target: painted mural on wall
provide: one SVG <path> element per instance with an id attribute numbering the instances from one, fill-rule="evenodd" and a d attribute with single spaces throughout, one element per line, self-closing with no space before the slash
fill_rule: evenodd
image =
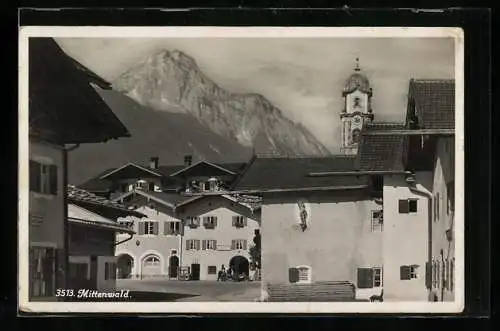
<path id="1" fill-rule="evenodd" d="M 299 225 L 301 230 L 305 231 L 310 223 L 311 215 L 311 211 L 310 204 L 305 200 L 298 200 L 297 203 L 297 212 Z"/>

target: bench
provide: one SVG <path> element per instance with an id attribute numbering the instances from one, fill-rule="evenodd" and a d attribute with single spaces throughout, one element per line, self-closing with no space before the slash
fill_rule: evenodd
<path id="1" fill-rule="evenodd" d="M 338 302 L 355 301 L 355 287 L 351 282 L 341 281 L 326 281 L 324 282 L 317 282 L 309 284 L 294 283 L 292 284 L 280 284 L 273 285 L 269 284 L 265 286 L 268 295 L 266 301 L 271 302 Z"/>

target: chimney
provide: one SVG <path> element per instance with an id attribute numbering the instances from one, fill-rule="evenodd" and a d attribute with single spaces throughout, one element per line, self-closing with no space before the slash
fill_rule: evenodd
<path id="1" fill-rule="evenodd" d="M 184 156 L 184 164 L 186 167 L 191 165 L 192 163 L 192 157 L 191 155 L 188 155 Z"/>
<path id="2" fill-rule="evenodd" d="M 159 161 L 159 157 L 151 157 L 150 162 L 150 168 L 154 169 L 158 169 Z"/>

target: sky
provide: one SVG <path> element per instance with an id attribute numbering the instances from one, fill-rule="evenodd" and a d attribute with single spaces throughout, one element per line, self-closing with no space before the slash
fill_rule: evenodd
<path id="1" fill-rule="evenodd" d="M 328 148 L 333 151 L 337 150 L 340 137 L 339 128 L 339 115 L 343 105 L 342 90 L 346 80 L 353 71 L 356 57 L 359 57 L 361 72 L 367 76 L 373 89 L 372 107 L 377 121 L 403 121 L 406 110 L 408 87 L 410 78 L 423 79 L 454 78 L 454 43 L 452 38 L 284 38 L 280 39 L 258 38 L 205 38 L 201 39 L 187 38 L 58 38 L 57 41 L 64 51 L 107 80 L 111 82 L 128 69 L 136 65 L 149 54 L 165 49 L 182 51 L 194 58 L 202 71 L 220 86 L 232 92 L 261 93 L 293 121 L 302 123 Z"/>

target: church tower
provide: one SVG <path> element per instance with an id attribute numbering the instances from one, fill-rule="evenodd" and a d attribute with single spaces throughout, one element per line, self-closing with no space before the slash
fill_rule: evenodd
<path id="1" fill-rule="evenodd" d="M 359 59 L 356 57 L 356 65 L 354 71 L 346 81 L 342 94 L 344 101 L 344 106 L 340 115 L 341 121 L 341 153 L 349 155 L 356 154 L 361 130 L 366 122 L 373 121 L 374 116 L 372 112 L 371 104 L 372 90 L 368 78 L 362 74 L 359 64 Z"/>

